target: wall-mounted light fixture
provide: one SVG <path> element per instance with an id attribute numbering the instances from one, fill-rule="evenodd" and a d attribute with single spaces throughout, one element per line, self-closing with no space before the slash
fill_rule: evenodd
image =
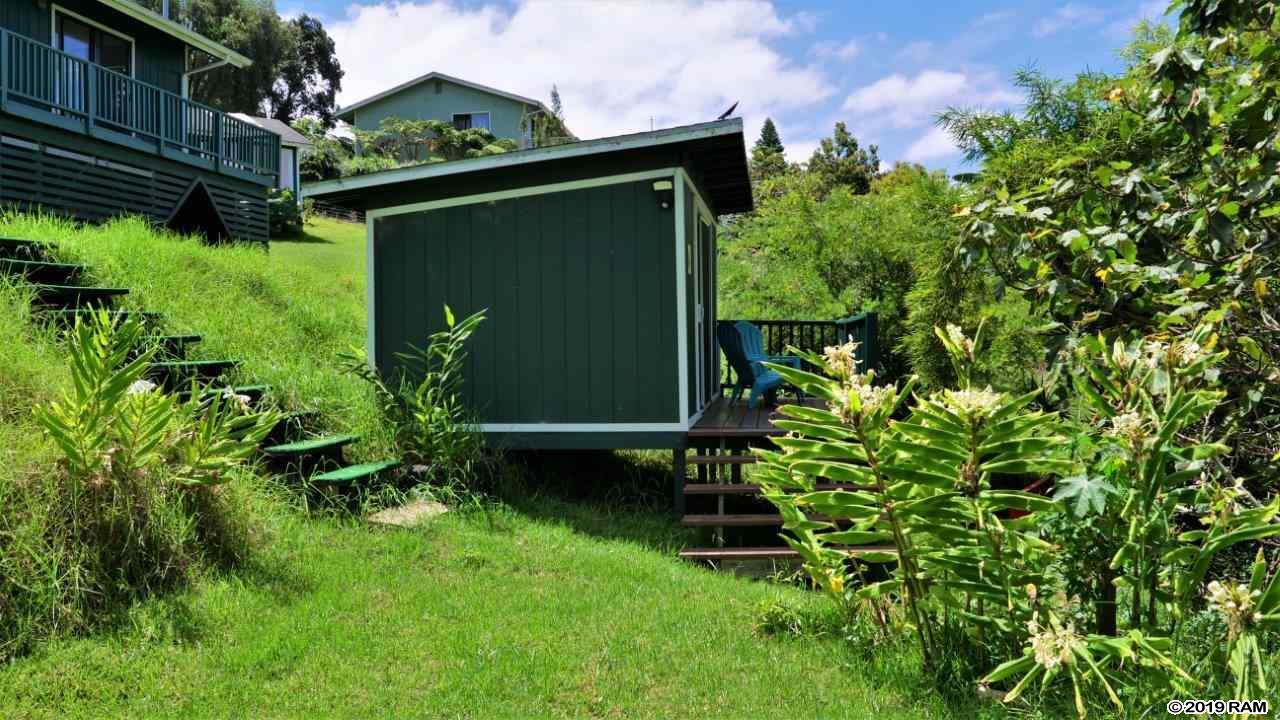
<path id="1" fill-rule="evenodd" d="M 653 183 L 653 189 L 659 201 L 659 206 L 663 209 L 669 209 L 673 206 L 674 198 L 674 183 L 670 180 L 658 180 Z"/>

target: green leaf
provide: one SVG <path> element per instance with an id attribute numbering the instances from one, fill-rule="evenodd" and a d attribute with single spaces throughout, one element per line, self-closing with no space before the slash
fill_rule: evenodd
<path id="1" fill-rule="evenodd" d="M 1059 479 L 1053 498 L 1064 503 L 1070 508 L 1073 515 L 1081 518 L 1104 514 L 1108 495 L 1119 495 L 1119 490 L 1101 477 L 1080 474 Z"/>

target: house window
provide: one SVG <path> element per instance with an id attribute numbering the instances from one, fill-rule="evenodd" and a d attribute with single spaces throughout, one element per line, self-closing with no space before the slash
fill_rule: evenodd
<path id="1" fill-rule="evenodd" d="M 132 39 L 97 25 L 85 19 L 55 7 L 54 12 L 54 46 L 72 56 L 97 64 L 124 75 L 132 76 L 134 48 Z"/>
<path id="2" fill-rule="evenodd" d="M 453 124 L 457 130 L 478 129 L 492 131 L 489 112 L 473 112 L 471 113 L 453 113 Z"/>

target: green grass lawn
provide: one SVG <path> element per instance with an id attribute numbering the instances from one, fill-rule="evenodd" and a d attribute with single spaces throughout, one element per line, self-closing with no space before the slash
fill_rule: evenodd
<path id="1" fill-rule="evenodd" d="M 869 651 L 832 635 L 818 640 L 756 632 L 762 606 L 779 602 L 806 618 L 828 612 L 825 599 L 793 587 L 731 577 L 681 562 L 674 555 L 687 535 L 665 514 L 598 502 L 629 497 L 630 489 L 606 490 L 593 502 L 571 502 L 535 492 L 542 478 L 524 480 L 525 491 L 436 519 L 420 530 L 378 530 L 355 520 L 310 516 L 297 508 L 293 492 L 264 477 L 256 491 L 263 529 L 255 559 L 233 573 L 204 573 L 186 590 L 138 603 L 94 635 L 54 640 L 0 668 L 0 717 L 475 717 L 904 718 L 973 716 L 977 707 L 951 707 L 924 686 L 913 652 L 892 648 Z M 247 248 L 208 248 L 191 241 L 154 235 L 135 220 L 80 230 L 58 222 L 10 216 L 0 221 L 0 234 L 57 241 L 67 257 L 90 264 L 100 282 L 133 288 L 129 303 L 166 313 L 175 328 L 205 335 L 200 357 L 227 355 L 244 359 L 243 378 L 274 384 L 291 406 L 319 408 L 324 425 L 363 433 L 370 455 L 385 441 L 365 388 L 336 371 L 337 354 L 363 340 L 363 232 L 359 226 L 321 220 L 301 242 L 274 242 L 269 253 Z M 0 372 L 0 439 L 6 444 L 5 465 L 37 474 L 50 452 L 29 423 L 29 407 L 65 385 L 64 358 L 48 336 L 25 327 L 10 291 L 0 297 L 0 358 L 12 366 Z M 619 475 L 606 465 L 549 484 L 605 487 Z M 0 469 L 0 485 L 18 486 Z"/>

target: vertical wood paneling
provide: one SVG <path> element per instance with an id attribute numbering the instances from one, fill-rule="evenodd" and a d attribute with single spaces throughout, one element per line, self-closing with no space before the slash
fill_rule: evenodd
<path id="1" fill-rule="evenodd" d="M 492 398 L 494 406 L 493 422 L 515 422 L 520 416 L 521 377 L 519 368 L 526 361 L 522 355 L 518 335 L 520 320 L 519 312 L 518 259 L 516 255 L 516 238 L 514 232 L 516 207 L 514 203 L 499 203 L 494 206 L 495 221 L 491 240 L 495 245 L 494 262 L 496 294 L 494 320 L 501 354 L 498 364 L 498 380 Z"/>
<path id="2" fill-rule="evenodd" d="M 572 390 L 565 372 L 566 341 L 575 333 L 566 323 L 565 302 L 566 289 L 564 227 L 564 194 L 547 194 L 531 198 L 529 203 L 539 207 L 541 264 L 540 285 L 540 322 L 542 346 L 543 389 L 542 396 L 543 404 L 542 417 L 548 422 L 564 422 L 568 420 L 566 395 Z"/>
<path id="3" fill-rule="evenodd" d="M 678 420 L 673 212 L 659 209 L 648 181 L 460 206 L 378 220 L 375 263 L 379 333 L 406 335 L 415 327 L 421 338 L 444 325 L 440 305 L 448 301 L 460 317 L 487 306 L 489 318 L 469 344 L 468 398 L 483 423 L 541 423 L 674 422 Z M 397 344 L 379 337 L 380 366 L 386 373 L 394 362 L 383 348 Z M 417 317 L 395 321 L 397 314 Z"/>
<path id="4" fill-rule="evenodd" d="M 590 265 L 587 278 L 591 300 L 589 318 L 591 344 L 588 350 L 590 357 L 590 377 L 586 389 L 590 399 L 591 417 L 611 419 L 614 414 L 613 392 L 614 388 L 614 319 L 610 302 L 613 280 L 612 193 L 608 186 L 583 191 L 590 235 Z"/>

